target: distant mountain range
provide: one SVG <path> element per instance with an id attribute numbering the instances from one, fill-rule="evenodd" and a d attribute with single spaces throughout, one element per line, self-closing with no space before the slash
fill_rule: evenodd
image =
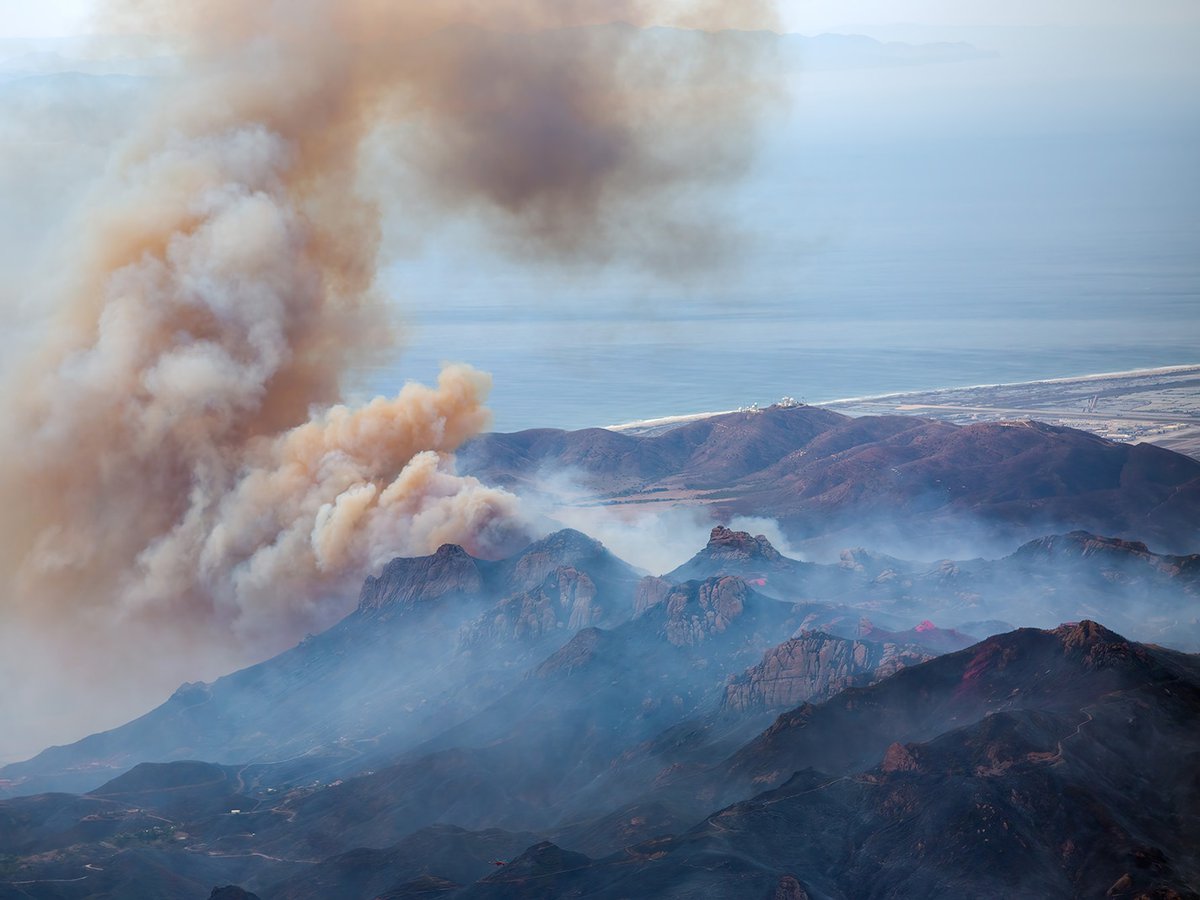
<path id="1" fill-rule="evenodd" d="M 720 521 L 739 514 L 775 517 L 793 541 L 809 541 L 826 548 L 856 544 L 899 546 L 910 552 L 955 553 L 982 544 L 998 548 L 1050 534 L 1079 529 L 1150 544 L 1160 551 L 1184 555 L 1200 546 L 1200 461 L 1152 445 L 1116 443 L 1082 431 L 1030 421 L 957 425 L 911 416 L 869 416 L 854 418 L 816 407 L 791 405 L 712 416 L 647 436 L 596 428 L 569 432 L 551 429 L 484 435 L 467 446 L 460 455 L 461 468 L 486 480 L 528 492 L 548 491 L 549 475 L 569 478 L 605 503 L 643 505 L 699 505 Z"/>

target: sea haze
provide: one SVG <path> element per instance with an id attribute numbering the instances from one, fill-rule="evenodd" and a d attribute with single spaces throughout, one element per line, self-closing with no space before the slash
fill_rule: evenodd
<path id="1" fill-rule="evenodd" d="M 784 394 L 812 402 L 893 391 L 1044 378 L 1194 362 L 1200 342 L 1200 177 L 1192 161 L 1200 156 L 1195 67 L 1185 64 L 1189 35 L 1081 29 L 978 29 L 964 33 L 977 52 L 948 62 L 869 65 L 824 46 L 821 67 L 790 71 L 790 97 L 768 121 L 758 162 L 726 204 L 735 231 L 726 263 L 676 282 L 613 267 L 584 273 L 534 272 L 470 247 L 470 228 L 433 232 L 418 255 L 390 267 L 384 283 L 398 299 L 407 331 L 407 347 L 388 364 L 360 372 L 355 393 L 389 392 L 406 379 L 430 379 L 447 357 L 468 361 L 494 374 L 495 428 L 578 427 L 775 401 Z"/>

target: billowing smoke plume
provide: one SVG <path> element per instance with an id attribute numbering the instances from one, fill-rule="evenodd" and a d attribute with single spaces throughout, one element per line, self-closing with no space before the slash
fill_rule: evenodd
<path id="1" fill-rule="evenodd" d="M 114 684 L 96 660 L 143 653 L 138 680 L 154 694 L 223 648 L 217 666 L 272 652 L 343 613 L 361 576 L 393 555 L 425 553 L 450 540 L 483 553 L 520 518 L 515 497 L 454 473 L 453 451 L 485 425 L 488 377 L 465 366 L 448 366 L 434 389 L 414 385 L 356 410 L 337 404 L 345 371 L 392 343 L 391 327 L 373 284 L 380 243 L 380 203 L 401 200 L 423 215 L 471 215 L 488 225 L 502 249 L 569 263 L 631 257 L 655 267 L 711 255 L 716 228 L 687 198 L 698 188 L 735 173 L 745 159 L 754 108 L 768 96 L 753 37 L 641 28 L 652 25 L 716 28 L 770 24 L 758 4 L 640 3 L 633 0 L 494 0 L 241 2 L 122 3 L 102 26 L 160 37 L 184 60 L 183 76 L 122 149 L 83 213 L 79 243 L 63 248 L 59 265 L 68 282 L 47 344 L 5 390 L 0 506 L 6 634 L 55 625 L 88 636 L 76 683 Z M 152 660 L 141 634 L 169 652 Z M 368 146 L 374 163 L 369 184 L 362 161 Z"/>

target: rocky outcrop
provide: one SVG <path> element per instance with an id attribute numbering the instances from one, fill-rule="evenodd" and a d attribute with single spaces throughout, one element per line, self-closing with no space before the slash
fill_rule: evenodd
<path id="1" fill-rule="evenodd" d="M 804 702 L 820 702 L 849 687 L 869 685 L 889 676 L 905 667 L 927 661 L 934 656 L 922 648 L 909 645 L 849 640 L 820 632 L 808 632 L 770 649 L 761 662 L 736 678 L 727 686 L 723 704 L 726 709 L 741 712 L 792 708 Z"/>
<path id="2" fill-rule="evenodd" d="M 1063 624 L 1052 632 L 1062 643 L 1065 656 L 1077 658 L 1089 669 L 1116 668 L 1132 666 L 1140 668 L 1146 665 L 1149 657 L 1143 645 L 1131 642 L 1094 621 L 1084 620 L 1079 622 Z"/>
<path id="3" fill-rule="evenodd" d="M 770 562 L 775 562 L 783 558 L 764 535 L 751 536 L 748 532 L 734 531 L 724 526 L 718 525 L 712 529 L 709 541 L 704 551 L 710 559 L 759 559 Z"/>
<path id="4" fill-rule="evenodd" d="M 748 591 L 744 581 L 734 577 L 720 577 L 698 582 L 690 582 L 673 588 L 663 601 L 666 608 L 665 634 L 669 642 L 677 646 L 698 644 L 713 635 L 723 633 L 744 611 Z"/>
<path id="5" fill-rule="evenodd" d="M 781 877 L 770 900 L 809 900 L 809 894 L 804 890 L 802 885 L 796 877 L 791 875 L 786 875 Z"/>
<path id="6" fill-rule="evenodd" d="M 1145 543 L 1098 535 L 1085 531 L 1074 531 L 1066 534 L 1044 536 L 1023 545 L 1009 558 L 1025 565 L 1032 565 L 1089 559 L 1113 581 L 1125 581 L 1131 578 L 1154 577 L 1177 579 L 1192 589 L 1200 585 L 1200 553 L 1181 556 L 1163 555 L 1152 552 Z"/>
<path id="7" fill-rule="evenodd" d="M 378 577 L 367 577 L 360 595 L 359 609 L 368 612 L 384 610 L 401 610 L 449 596 L 472 596 L 481 594 L 484 588 L 482 575 L 477 561 L 458 545 L 447 544 L 442 546 L 431 556 L 415 558 L 397 558 L 388 563 Z"/>
<path id="8" fill-rule="evenodd" d="M 258 895 L 246 891 L 240 887 L 235 885 L 228 885 L 221 887 L 214 887 L 209 897 L 209 900 L 259 900 Z"/>
<path id="9" fill-rule="evenodd" d="M 665 601 L 675 588 L 675 583 L 663 577 L 647 576 L 640 581 L 635 589 L 634 608 L 635 616 L 641 615 L 651 608 L 659 605 Z"/>
<path id="10" fill-rule="evenodd" d="M 608 624 L 614 615 L 599 602 L 596 585 L 588 574 L 569 566 L 561 566 L 548 573 L 537 588 L 506 598 L 463 630 L 462 646 L 474 646 L 500 640 L 532 641 L 561 629 L 573 631 L 600 624 Z"/>
<path id="11" fill-rule="evenodd" d="M 894 742 L 888 748 L 879 769 L 884 773 L 907 772 L 920 772 L 920 765 L 909 747 L 898 742 Z"/>
<path id="12" fill-rule="evenodd" d="M 515 589 L 534 590 L 557 570 L 566 566 L 586 571 L 599 578 L 610 569 L 620 569 L 614 577 L 623 577 L 628 567 L 609 553 L 602 543 L 574 529 L 562 529 L 532 544 L 505 565 L 506 573 L 505 582 Z"/>
<path id="13" fill-rule="evenodd" d="M 781 555 L 764 535 L 753 536 L 747 532 L 732 530 L 724 526 L 718 525 L 712 529 L 707 545 L 687 562 L 666 575 L 668 579 L 678 582 L 722 575 L 736 575 L 750 579 L 760 575 L 785 572 L 790 575 L 796 574 L 804 565 Z"/>

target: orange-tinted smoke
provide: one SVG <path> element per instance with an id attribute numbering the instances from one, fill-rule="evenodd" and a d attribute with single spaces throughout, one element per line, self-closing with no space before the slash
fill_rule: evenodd
<path id="1" fill-rule="evenodd" d="M 486 425 L 487 377 L 464 366 L 448 367 L 434 389 L 415 386 L 356 410 L 336 405 L 345 372 L 392 342 L 384 306 L 374 288 L 382 200 L 408 202 L 423 215 L 471 215 L 485 220 L 501 247 L 527 256 L 571 262 L 633 257 L 652 266 L 687 264 L 712 254 L 719 230 L 690 199 L 696 190 L 736 173 L 748 156 L 753 117 L 771 94 L 757 37 L 660 29 L 770 26 L 769 9 L 758 3 L 645 3 L 628 0 L 297 0 L 170 3 L 129 1 L 111 10 L 102 27 L 160 36 L 184 59 L 183 75 L 116 156 L 109 175 L 88 200 L 78 241 L 60 255 L 70 283 L 47 343 L 4 393 L 0 517 L 4 618 L 52 623 L 103 647 L 119 646 L 123 627 L 163 626 L 202 657 L 213 644 L 257 654 L 277 650 L 345 611 L 363 574 L 395 555 L 425 553 L 450 540 L 483 552 L 521 516 L 514 497 L 454 473 L 453 451 Z M 363 147 L 390 164 L 364 178 Z M 180 677 L 194 661 L 183 654 L 169 677 Z"/>

